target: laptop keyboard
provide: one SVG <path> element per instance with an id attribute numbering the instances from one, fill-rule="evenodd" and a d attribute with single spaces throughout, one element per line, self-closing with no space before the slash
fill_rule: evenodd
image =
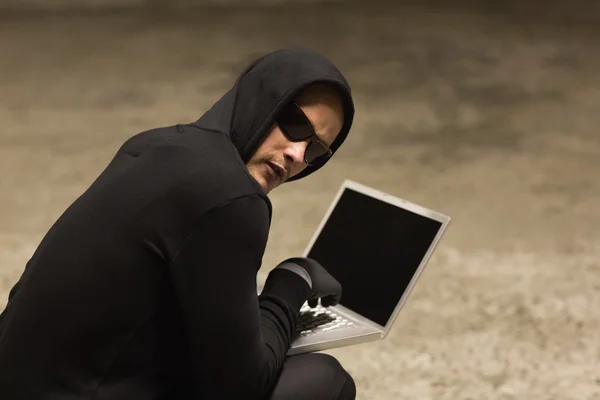
<path id="1" fill-rule="evenodd" d="M 306 304 L 300 309 L 300 317 L 295 331 L 302 336 L 306 336 L 320 332 L 325 332 L 343 327 L 353 327 L 353 322 L 335 313 L 328 308 L 319 305 L 313 309 Z"/>

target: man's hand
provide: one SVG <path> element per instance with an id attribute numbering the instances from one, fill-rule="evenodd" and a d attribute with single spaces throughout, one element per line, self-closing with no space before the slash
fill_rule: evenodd
<path id="1" fill-rule="evenodd" d="M 326 270 L 323 266 L 313 259 L 301 257 L 295 257 L 286 260 L 279 264 L 276 268 L 284 268 L 297 271 L 297 267 L 301 267 L 307 273 L 310 278 L 310 283 L 312 286 L 311 291 L 307 299 L 310 307 L 316 307 L 320 298 L 321 300 L 321 305 L 327 307 L 336 305 L 340 302 L 342 293 L 342 285 L 330 274 Z"/>

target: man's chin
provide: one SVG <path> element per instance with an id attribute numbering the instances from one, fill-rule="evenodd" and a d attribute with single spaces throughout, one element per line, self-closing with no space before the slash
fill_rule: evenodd
<path id="1" fill-rule="evenodd" d="M 250 173 L 255 180 L 261 187 L 263 191 L 267 194 L 281 184 L 281 182 L 269 179 L 264 173 L 254 166 L 249 166 Z"/>
<path id="2" fill-rule="evenodd" d="M 280 185 L 278 184 L 269 184 L 268 181 L 265 185 L 261 185 L 265 194 L 268 194 L 277 187 Z"/>
<path id="3" fill-rule="evenodd" d="M 274 184 L 268 181 L 269 180 L 262 176 L 258 177 L 254 177 L 257 182 L 262 189 L 265 194 L 267 194 L 275 188 Z"/>

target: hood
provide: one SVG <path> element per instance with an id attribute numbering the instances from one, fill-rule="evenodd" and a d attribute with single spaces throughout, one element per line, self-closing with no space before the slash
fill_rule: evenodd
<path id="1" fill-rule="evenodd" d="M 282 108 L 286 105 L 305 87 L 313 83 L 326 83 L 332 85 L 342 99 L 344 111 L 344 123 L 341 131 L 331 147 L 333 154 L 337 151 L 348 135 L 354 118 L 354 106 L 349 85 L 346 79 L 333 63 L 323 56 L 311 50 L 300 48 L 286 48 L 269 53 L 255 60 L 243 70 L 231 89 L 206 112 L 195 124 L 202 129 L 219 132 L 229 135 L 234 145 L 245 163 L 251 158 L 268 134 Z M 320 169 L 328 160 L 311 166 L 287 181 L 298 180 Z"/>

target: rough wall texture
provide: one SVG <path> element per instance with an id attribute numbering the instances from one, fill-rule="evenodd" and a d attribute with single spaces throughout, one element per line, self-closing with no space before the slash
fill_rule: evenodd
<path id="1" fill-rule="evenodd" d="M 353 0 L 173 0 L 169 1 L 159 0 L 0 0 L 0 8 L 19 10 L 67 10 L 80 9 L 87 10 L 110 9 L 119 9 L 135 7 L 183 7 L 213 5 L 217 6 L 244 5 L 263 5 L 295 3 L 333 2 L 348 1 Z"/>
<path id="2" fill-rule="evenodd" d="M 289 6 L 306 4 L 337 5 L 350 5 L 354 3 L 370 4 L 370 8 L 385 8 L 401 6 L 400 12 L 405 12 L 409 9 L 428 9 L 432 12 L 439 14 L 450 13 L 480 13 L 496 15 L 503 15 L 518 19 L 526 19 L 540 23 L 561 24 L 600 23 L 600 0 L 581 0 L 575 3 L 567 0 L 547 0 L 543 1 L 531 0 L 526 1 L 520 0 L 386 0 L 373 2 L 369 0 L 0 0 L 0 14 L 9 12 L 52 11 L 98 11 L 136 9 L 176 9 L 202 7 L 242 7 L 247 8 L 271 6 Z"/>
<path id="3" fill-rule="evenodd" d="M 384 341 L 331 351 L 356 378 L 360 400 L 600 400 L 600 179 L 600 112 L 600 24 L 575 23 L 546 22 L 546 7 L 522 13 L 518 19 L 508 10 L 482 13 L 476 8 L 415 9 L 373 3 L 325 8 L 309 6 L 254 10 L 210 10 L 200 13 L 132 13 L 0 20 L 0 309 L 43 235 L 71 202 L 88 187 L 125 139 L 143 129 L 195 119 L 224 93 L 246 63 L 261 53 L 289 44 L 308 45 L 330 56 L 348 76 L 356 96 L 357 120 L 348 142 L 324 170 L 307 180 L 284 186 L 273 192 L 274 219 L 261 278 L 280 260 L 302 252 L 341 182 L 347 177 L 449 214 L 454 220 L 392 330 Z"/>

